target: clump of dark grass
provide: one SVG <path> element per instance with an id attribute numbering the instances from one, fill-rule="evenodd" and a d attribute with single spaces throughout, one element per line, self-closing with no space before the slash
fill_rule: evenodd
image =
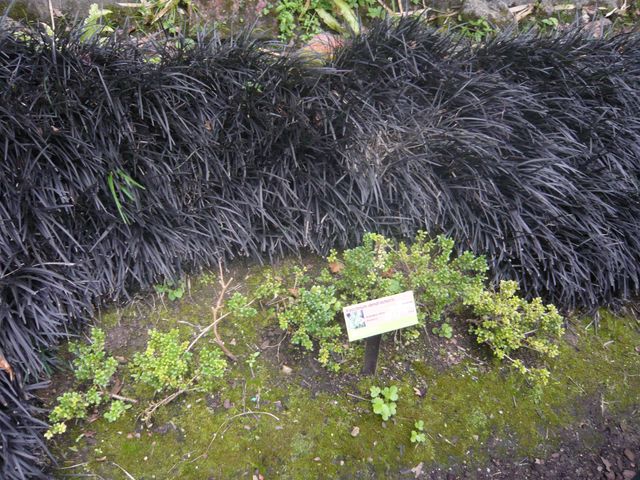
<path id="1" fill-rule="evenodd" d="M 30 392 L 39 385 L 33 385 L 25 389 L 12 382 L 5 375 L 0 375 L 0 463 L 2 467 L 0 471 L 3 479 L 21 479 L 44 478 L 43 465 L 47 451 L 42 435 L 48 425 L 37 418 L 41 412 L 28 401 L 32 396 Z"/>
<path id="2" fill-rule="evenodd" d="M 577 29 L 547 37 L 534 34 L 498 36 L 476 49 L 460 40 L 426 31 L 417 22 L 407 21 L 392 30 L 383 25 L 338 54 L 336 68 L 347 69 L 356 89 L 360 86 L 392 120 L 369 134 L 369 139 L 351 152 L 351 162 L 369 173 L 362 177 L 381 216 L 396 219 L 397 228 L 411 231 L 419 226 L 449 234 L 466 247 L 487 255 L 495 278 L 516 278 L 528 295 L 543 295 L 567 309 L 608 304 L 638 291 L 640 276 L 639 221 L 639 163 L 638 35 L 621 35 L 603 39 L 589 39 Z"/>
<path id="3" fill-rule="evenodd" d="M 321 253 L 358 242 L 365 231 L 408 236 L 420 228 L 453 236 L 462 248 L 488 254 L 495 278 L 516 278 L 529 295 L 543 295 L 567 308 L 608 304 L 638 292 L 640 261 L 639 137 L 639 37 L 631 34 L 590 41 L 574 31 L 553 36 L 500 36 L 475 49 L 458 39 L 431 31 L 418 20 L 408 20 L 382 24 L 340 49 L 330 63 L 321 67 L 246 35 L 224 40 L 213 34 L 202 35 L 194 45 L 174 41 L 140 46 L 120 37 L 87 43 L 72 29 L 52 39 L 36 34 L 27 39 L 0 31 L 0 197 L 0 351 L 28 383 L 37 380 L 47 364 L 47 353 L 67 331 L 89 319 L 93 306 L 104 300 L 126 298 L 132 291 L 238 255 L 275 256 L 305 248 Z M 27 478 L 14 468 L 21 455 L 14 446 L 23 445 L 30 456 L 41 450 L 30 429 L 21 444 L 3 429 L 2 479 Z M 24 425 L 33 425 L 26 403 L 22 410 L 0 407 L 0 421 L 8 425 L 24 414 Z M 0 396 L 18 400 L 12 385 L 2 380 Z"/>

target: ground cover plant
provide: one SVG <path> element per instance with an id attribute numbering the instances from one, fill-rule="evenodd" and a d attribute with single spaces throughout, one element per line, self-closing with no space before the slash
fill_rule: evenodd
<path id="1" fill-rule="evenodd" d="M 435 33 L 416 18 L 381 24 L 337 50 L 325 65 L 284 54 L 270 42 L 253 41 L 247 34 L 230 40 L 204 33 L 193 41 L 139 46 L 120 36 L 92 42 L 78 30 L 26 34 L 5 28 L 0 32 L 0 146 L 4 160 L 0 168 L 0 357 L 12 370 L 2 367 L 2 477 L 23 478 L 42 448 L 37 436 L 48 428 L 31 418 L 32 407 L 20 400 L 21 385 L 35 384 L 50 367 L 50 350 L 69 330 L 85 324 L 101 301 L 127 299 L 136 290 L 162 284 L 174 288 L 185 270 L 199 269 L 239 255 L 271 258 L 306 247 L 325 254 L 332 247 L 354 246 L 367 230 L 395 236 L 411 236 L 420 229 L 453 237 L 457 250 L 487 255 L 490 281 L 516 280 L 526 297 L 541 296 L 565 309 L 611 304 L 637 293 L 639 281 L 638 104 L 640 52 L 636 33 L 590 40 L 574 30 L 548 37 L 504 35 L 474 48 L 458 38 Z"/>

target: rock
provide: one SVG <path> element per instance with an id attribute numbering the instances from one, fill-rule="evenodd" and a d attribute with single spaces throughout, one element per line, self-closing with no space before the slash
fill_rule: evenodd
<path id="1" fill-rule="evenodd" d="M 283 374 L 287 375 L 291 375 L 293 371 L 292 368 L 288 367 L 287 365 L 283 365 L 281 370 Z"/>
<path id="2" fill-rule="evenodd" d="M 624 479 L 627 480 L 631 480 L 635 477 L 636 473 L 635 471 L 629 470 L 624 470 L 622 473 Z"/>

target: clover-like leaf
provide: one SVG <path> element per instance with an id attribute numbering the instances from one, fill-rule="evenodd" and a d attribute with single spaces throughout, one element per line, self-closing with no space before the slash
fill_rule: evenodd
<path id="1" fill-rule="evenodd" d="M 398 400 L 398 390 L 397 386 L 393 386 L 389 387 L 385 387 L 382 391 L 383 394 L 385 398 L 389 401 L 394 402 Z"/>
<path id="2" fill-rule="evenodd" d="M 381 392 L 381 390 L 380 388 L 376 386 L 372 386 L 371 388 L 370 386 L 370 393 L 372 398 L 375 398 L 379 396 Z"/>

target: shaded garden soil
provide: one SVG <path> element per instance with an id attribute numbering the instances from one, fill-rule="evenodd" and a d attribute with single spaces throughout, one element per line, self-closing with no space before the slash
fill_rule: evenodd
<path id="1" fill-rule="evenodd" d="M 419 338 L 411 341 L 406 334 L 388 335 L 383 341 L 378 371 L 373 378 L 360 376 L 363 344 L 352 343 L 339 374 L 328 373 L 311 355 L 291 345 L 273 317 L 247 323 L 228 322 L 221 326 L 221 337 L 240 360 L 230 368 L 219 388 L 211 393 L 184 395 L 162 409 L 147 426 L 136 418 L 136 408 L 113 425 L 100 420 L 77 425 L 50 445 L 61 463 L 51 471 L 57 479 L 80 475 L 109 479 L 196 479 L 259 478 L 511 479 L 592 479 L 631 480 L 640 469 L 640 324 L 633 317 L 617 318 L 604 312 L 598 332 L 585 321 L 573 317 L 560 357 L 552 367 L 552 381 L 540 400 L 534 400 L 526 384 L 498 364 L 466 332 L 464 318 L 452 319 L 455 336 L 448 341 L 422 329 Z M 148 294 L 127 306 L 110 310 L 95 321 L 107 331 L 108 350 L 124 361 L 145 346 L 148 328 L 180 328 L 185 336 L 194 335 L 193 324 L 208 325 L 218 289 L 215 274 L 192 279 L 186 297 L 176 303 Z M 398 415 L 385 423 L 371 412 L 367 391 L 371 385 L 399 385 Z M 242 291 L 259 282 L 261 268 L 237 266 L 229 273 Z M 408 437 L 417 419 L 424 419 L 428 445 L 415 447 Z M 152 400 L 148 392 L 125 381 L 122 393 L 148 403 Z M 68 375 L 55 378 L 56 391 L 42 392 L 49 403 L 69 382 Z M 318 263 L 314 258 L 302 258 L 313 269 Z M 252 365 L 248 360 L 255 352 L 260 352 Z"/>

